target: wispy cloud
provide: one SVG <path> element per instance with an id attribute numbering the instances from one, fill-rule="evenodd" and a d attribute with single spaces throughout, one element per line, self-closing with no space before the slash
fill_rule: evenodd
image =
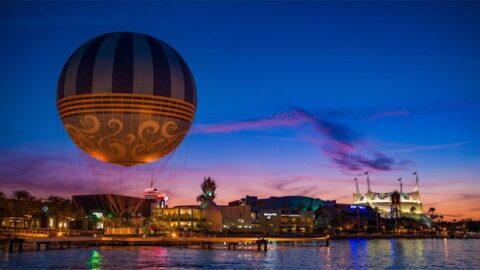
<path id="1" fill-rule="evenodd" d="M 294 178 L 278 180 L 273 180 L 268 182 L 267 185 L 270 188 L 272 188 L 278 192 L 283 195 L 295 195 L 308 196 L 317 197 L 320 191 L 317 185 L 305 185 L 301 180 L 305 179 L 302 177 L 294 177 Z"/>
<path id="2" fill-rule="evenodd" d="M 277 127 L 292 127 L 297 126 L 306 122 L 307 120 L 299 115 L 296 111 L 290 111 L 292 112 L 287 112 L 268 117 L 258 119 L 243 121 L 227 122 L 223 123 L 207 124 L 199 124 L 193 127 L 192 133 L 223 133 L 236 132 L 250 130 L 260 130 Z"/>
<path id="3" fill-rule="evenodd" d="M 360 134 L 354 132 L 351 128 L 336 122 L 325 115 L 316 115 L 300 108 L 294 110 L 267 117 L 251 120 L 210 124 L 198 125 L 194 127 L 193 133 L 224 133 L 257 130 L 263 130 L 280 127 L 294 127 L 305 124 L 310 124 L 319 135 L 319 139 L 313 140 L 320 148 L 324 154 L 344 170 L 349 171 L 357 171 L 367 169 L 386 171 L 390 170 L 396 167 L 405 165 L 407 161 L 398 162 L 375 149 L 368 149 L 367 145 Z"/>
<path id="4" fill-rule="evenodd" d="M 473 142 L 463 141 L 462 142 L 458 142 L 445 144 L 425 145 L 406 145 L 405 147 L 396 149 L 387 150 L 384 152 L 393 153 L 403 153 L 418 152 L 423 151 L 438 150 L 442 150 L 446 149 L 455 148 L 469 144 Z"/>

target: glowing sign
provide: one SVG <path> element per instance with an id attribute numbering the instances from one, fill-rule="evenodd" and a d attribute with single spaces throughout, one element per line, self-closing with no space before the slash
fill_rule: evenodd
<path id="1" fill-rule="evenodd" d="M 365 210 L 366 209 L 365 206 L 361 205 L 350 205 L 350 209 L 358 209 Z"/>
<path id="2" fill-rule="evenodd" d="M 262 214 L 268 218 L 266 219 L 271 219 L 273 215 L 274 216 L 277 216 L 277 213 L 264 213 Z"/>
<path id="3" fill-rule="evenodd" d="M 103 213 L 99 212 L 93 212 L 92 215 L 93 216 L 98 219 L 102 219 L 103 217 Z"/>

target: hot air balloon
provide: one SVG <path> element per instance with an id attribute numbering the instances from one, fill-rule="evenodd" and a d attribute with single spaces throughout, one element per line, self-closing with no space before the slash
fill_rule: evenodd
<path id="1" fill-rule="evenodd" d="M 194 79 L 189 68 L 177 51 L 164 42 L 145 34 L 126 32 L 118 32 L 100 35 L 86 42 L 76 49 L 64 65 L 58 84 L 57 107 L 65 129 L 75 144 L 90 156 L 105 162 L 126 166 L 150 163 L 163 157 L 174 150 L 182 141 L 190 128 L 196 112 L 196 91 Z"/>

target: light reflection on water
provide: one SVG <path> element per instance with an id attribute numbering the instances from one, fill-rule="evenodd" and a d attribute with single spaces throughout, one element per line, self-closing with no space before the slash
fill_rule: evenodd
<path id="1" fill-rule="evenodd" d="M 49 268 L 66 269 L 70 268 L 79 269 L 131 269 L 136 268 L 153 269 L 172 268 L 183 269 L 187 268 L 244 269 L 333 269 L 343 268 L 364 269 L 448 269 L 452 268 L 473 269 L 480 269 L 480 240 L 441 239 L 369 240 L 362 240 L 347 240 L 331 241 L 331 247 L 296 247 L 269 245 L 269 251 L 265 253 L 249 250 L 206 250 L 190 248 L 186 249 L 159 247 L 101 247 L 80 249 L 58 250 L 16 253 L 8 254 L 2 251 L 0 258 L 0 269 L 42 269 Z"/>
<path id="2" fill-rule="evenodd" d="M 93 249 L 91 253 L 91 255 L 88 262 L 88 267 L 91 269 L 101 269 L 101 256 L 99 252 L 95 249 Z"/>

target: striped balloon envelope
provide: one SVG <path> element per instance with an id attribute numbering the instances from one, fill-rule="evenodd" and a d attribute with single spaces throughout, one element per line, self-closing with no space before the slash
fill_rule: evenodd
<path id="1" fill-rule="evenodd" d="M 145 34 L 126 32 L 118 32 L 100 35 L 86 42 L 76 49 L 64 65 L 58 84 L 57 107 L 65 129 L 78 147 L 91 156 L 102 161 L 127 166 L 149 163 L 161 158 L 174 150 L 186 136 L 196 113 L 196 91 L 194 79 L 190 70 L 182 57 L 168 44 Z"/>

